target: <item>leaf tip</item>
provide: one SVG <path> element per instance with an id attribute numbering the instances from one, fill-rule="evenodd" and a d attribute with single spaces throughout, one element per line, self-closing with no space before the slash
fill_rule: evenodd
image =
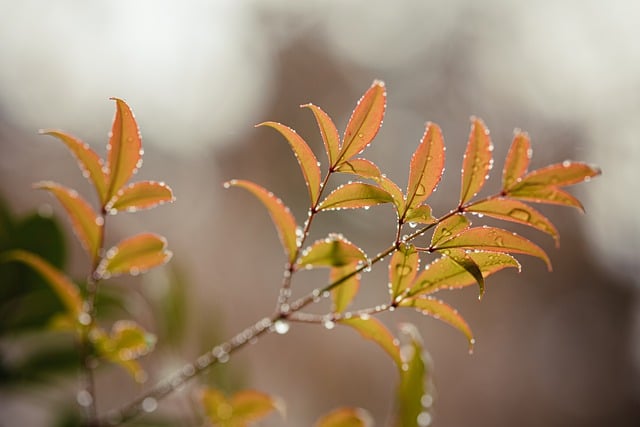
<path id="1" fill-rule="evenodd" d="M 377 79 L 376 78 L 373 82 L 372 86 L 377 86 L 383 88 L 387 87 L 386 86 L 384 81 Z"/>

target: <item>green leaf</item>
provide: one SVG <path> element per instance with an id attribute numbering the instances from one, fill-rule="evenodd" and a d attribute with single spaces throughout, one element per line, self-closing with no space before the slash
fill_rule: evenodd
<path id="1" fill-rule="evenodd" d="M 144 181 L 131 184 L 119 190 L 106 205 L 105 210 L 112 215 L 119 211 L 124 211 L 133 212 L 143 209 L 149 209 L 161 204 L 174 201 L 172 190 L 164 182 L 148 181 Z"/>
<path id="2" fill-rule="evenodd" d="M 399 186 L 390 179 L 384 175 L 381 175 L 377 180 L 378 183 L 382 189 L 383 189 L 391 195 L 399 217 L 400 218 L 405 211 L 406 202 L 402 191 Z"/>
<path id="3" fill-rule="evenodd" d="M 505 161 L 502 180 L 503 191 L 505 191 L 515 184 L 527 171 L 532 155 L 532 151 L 529 136 L 523 132 L 516 132 Z"/>
<path id="4" fill-rule="evenodd" d="M 338 267 L 332 267 L 330 271 L 330 283 L 334 283 L 346 276 L 350 276 L 331 290 L 333 303 L 332 312 L 343 312 L 351 303 L 355 297 L 360 287 L 360 275 L 354 273 L 358 267 L 358 262 L 347 265 Z"/>
<path id="5" fill-rule="evenodd" d="M 536 203 L 552 204 L 573 207 L 584 213 L 584 208 L 580 201 L 572 195 L 556 186 L 548 185 L 526 185 L 510 189 L 507 194 L 510 197 Z"/>
<path id="6" fill-rule="evenodd" d="M 400 356 L 400 352 L 397 340 L 393 336 L 389 330 L 377 319 L 370 317 L 351 317 L 353 318 L 339 320 L 339 323 L 352 327 L 356 330 L 366 339 L 374 341 L 376 343 L 391 357 L 398 367 L 401 367 L 402 363 Z"/>
<path id="7" fill-rule="evenodd" d="M 573 185 L 590 179 L 600 174 L 602 172 L 597 168 L 584 163 L 578 162 L 565 161 L 561 163 L 548 166 L 531 172 L 524 176 L 521 181 L 514 185 L 511 189 L 516 190 L 521 187 L 533 185 L 541 185 L 564 186 Z"/>
<path id="8" fill-rule="evenodd" d="M 352 208 L 360 208 L 373 206 L 381 204 L 393 202 L 392 196 L 384 190 L 374 185 L 358 182 L 352 182 L 339 187 L 331 193 L 318 205 L 317 210 L 328 210 Z"/>
<path id="9" fill-rule="evenodd" d="M 478 202 L 467 207 L 465 211 L 478 213 L 499 219 L 518 223 L 530 226 L 552 236 L 556 242 L 557 247 L 559 243 L 559 233 L 553 224 L 543 215 L 532 207 L 517 200 L 501 197 Z"/>
<path id="10" fill-rule="evenodd" d="M 150 269 L 168 262 L 172 255 L 172 253 L 166 249 L 167 243 L 166 239 L 159 235 L 151 233 L 142 233 L 121 241 L 117 246 L 110 248 L 98 267 L 97 272 L 102 278 L 107 278 L 127 273 L 133 275 L 137 275 Z"/>
<path id="11" fill-rule="evenodd" d="M 362 158 L 356 158 L 346 161 L 342 162 L 335 170 L 337 172 L 353 174 L 364 178 L 377 180 L 381 177 L 381 173 L 379 168 L 374 163 L 369 160 Z"/>
<path id="12" fill-rule="evenodd" d="M 323 141 L 329 162 L 330 168 L 333 168 L 338 157 L 340 149 L 340 139 L 338 131 L 332 120 L 327 113 L 326 113 L 319 107 L 310 103 L 300 106 L 302 107 L 311 109 L 316 119 Z"/>
<path id="13" fill-rule="evenodd" d="M 235 186 L 243 188 L 250 192 L 260 200 L 267 209 L 275 226 L 289 263 L 294 264 L 297 251 L 296 229 L 297 227 L 295 219 L 287 206 L 277 197 L 260 186 L 249 181 L 239 180 L 231 180 L 224 184 L 225 188 L 229 188 L 231 186 Z"/>
<path id="14" fill-rule="evenodd" d="M 317 158 L 302 137 L 301 137 L 292 129 L 280 123 L 274 122 L 264 122 L 256 126 L 268 126 L 278 131 L 283 135 L 290 145 L 300 166 L 309 192 L 311 202 L 314 206 L 317 203 L 320 192 L 321 174 Z"/>
<path id="15" fill-rule="evenodd" d="M 373 427 L 373 421 L 371 415 L 365 410 L 361 408 L 343 407 L 334 410 L 320 418 L 314 425 L 314 427 Z"/>
<path id="16" fill-rule="evenodd" d="M 43 130 L 39 132 L 44 135 L 49 135 L 57 138 L 65 144 L 76 158 L 80 168 L 84 176 L 91 180 L 95 188 L 102 205 L 106 204 L 107 190 L 107 178 L 103 170 L 104 166 L 103 160 L 91 149 L 89 145 L 74 137 L 62 131 L 56 130 Z"/>
<path id="17" fill-rule="evenodd" d="M 348 265 L 354 263 L 367 261 L 366 256 L 363 251 L 340 235 L 333 234 L 328 237 L 317 241 L 312 245 L 303 251 L 297 265 L 297 268 L 330 267 L 339 267 Z"/>
<path id="18" fill-rule="evenodd" d="M 411 158 L 409 177 L 406 196 L 407 204 L 408 208 L 415 208 L 421 205 L 430 196 L 437 186 L 440 181 L 444 170 L 445 154 L 444 142 L 440 128 L 434 123 L 427 123 L 425 132 L 418 147 Z"/>
<path id="19" fill-rule="evenodd" d="M 405 221 L 408 223 L 433 224 L 438 220 L 432 216 L 432 208 L 428 205 L 420 205 L 420 206 L 413 208 L 408 209 L 405 215 Z"/>
<path id="20" fill-rule="evenodd" d="M 106 200 L 110 200 L 128 181 L 135 172 L 142 165 L 142 145 L 141 138 L 135 118 L 130 108 L 123 100 L 116 98 L 110 98 L 116 102 L 116 112 L 112 127 L 111 135 L 107 148 L 108 189 Z"/>
<path id="21" fill-rule="evenodd" d="M 389 279 L 390 293 L 393 301 L 404 293 L 405 290 L 409 289 L 418 271 L 420 259 L 415 246 L 402 243 L 392 256 L 389 265 Z"/>
<path id="22" fill-rule="evenodd" d="M 380 129 L 384 116 L 386 105 L 386 93 L 384 83 L 376 80 L 363 96 L 358 102 L 347 125 L 343 139 L 343 143 L 338 158 L 336 166 L 348 160 L 361 152 L 374 138 Z"/>
<path id="23" fill-rule="evenodd" d="M 100 242 L 103 219 L 97 215 L 91 206 L 74 190 L 62 186 L 56 183 L 49 181 L 44 181 L 33 185 L 35 188 L 47 190 L 53 194 L 59 201 L 67 213 L 71 222 L 74 231 L 84 248 L 88 253 L 93 263 L 97 259 Z"/>
<path id="24" fill-rule="evenodd" d="M 410 324 L 403 324 L 401 330 L 403 334 L 409 337 L 410 341 L 402 350 L 406 349 L 410 351 L 403 351 L 402 368 L 400 372 L 400 381 L 396 395 L 396 403 L 397 407 L 396 420 L 394 424 L 397 427 L 420 427 L 419 418 L 423 412 L 422 399 L 426 391 L 425 382 L 428 373 L 425 358 L 422 341 L 416 328 Z"/>
<path id="25" fill-rule="evenodd" d="M 433 247 L 448 240 L 452 237 L 464 230 L 468 229 L 471 225 L 468 219 L 463 214 L 455 214 L 439 223 L 436 227 L 432 236 L 431 245 Z"/>
<path id="26" fill-rule="evenodd" d="M 551 271 L 552 268 L 550 260 L 546 253 L 541 248 L 530 241 L 514 233 L 502 229 L 485 226 L 467 229 L 459 233 L 450 239 L 433 246 L 433 249 L 440 250 L 458 248 L 487 251 L 492 251 L 512 253 L 520 253 L 540 258 L 547 264 L 547 268 Z"/>
<path id="27" fill-rule="evenodd" d="M 475 280 L 479 286 L 480 298 L 484 295 L 485 289 L 484 277 L 480 268 L 471 257 L 468 253 L 461 249 L 451 249 L 449 250 L 445 250 L 445 255 L 449 257 L 471 275 Z"/>
<path id="28" fill-rule="evenodd" d="M 462 171 L 462 181 L 460 201 L 460 207 L 476 195 L 483 186 L 493 162 L 492 157 L 493 146 L 490 139 L 488 130 L 480 119 L 472 118 L 472 123 L 468 143 L 464 157 Z"/>
<path id="29" fill-rule="evenodd" d="M 281 405 L 279 401 L 264 393 L 252 390 L 245 390 L 237 393 L 229 399 L 219 390 L 211 388 L 204 388 L 202 391 L 201 400 L 206 414 L 210 422 L 219 427 L 242 427 L 266 417 L 275 409 L 280 410 L 279 405 Z"/>

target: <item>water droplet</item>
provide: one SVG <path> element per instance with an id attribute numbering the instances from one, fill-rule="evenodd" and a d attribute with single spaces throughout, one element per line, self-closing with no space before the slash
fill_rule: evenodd
<path id="1" fill-rule="evenodd" d="M 417 223 L 415 222 L 409 222 L 408 224 L 410 228 L 415 228 L 417 227 Z"/>
<path id="2" fill-rule="evenodd" d="M 504 243 L 503 238 L 498 236 L 498 237 L 495 238 L 495 241 L 496 245 L 500 246 L 504 246 Z"/>
<path id="3" fill-rule="evenodd" d="M 432 417 L 429 413 L 425 411 L 420 413 L 417 418 L 417 422 L 420 427 L 428 427 L 432 422 Z"/>
<path id="4" fill-rule="evenodd" d="M 290 305 L 285 303 L 281 305 L 280 310 L 283 313 L 289 313 L 290 309 Z"/>
<path id="5" fill-rule="evenodd" d="M 282 319 L 278 319 L 274 324 L 274 330 L 279 334 L 283 335 L 287 333 L 289 331 L 290 327 L 289 323 L 285 320 Z"/>
<path id="6" fill-rule="evenodd" d="M 358 138 L 362 139 L 363 137 L 364 139 L 364 134 L 363 133 L 359 133 L 358 136 Z"/>
<path id="7" fill-rule="evenodd" d="M 367 313 L 364 313 L 360 314 L 360 319 L 365 320 L 366 320 L 370 319 L 370 315 Z"/>
<path id="8" fill-rule="evenodd" d="M 83 407 L 89 407 L 93 402 L 93 398 L 90 393 L 86 390 L 82 390 L 77 393 L 76 399 L 78 404 Z"/>
<path id="9" fill-rule="evenodd" d="M 570 166 L 571 164 L 572 163 L 568 160 L 566 160 L 562 162 L 562 166 L 565 167 L 565 168 Z"/>
<path id="10" fill-rule="evenodd" d="M 416 193 L 414 193 L 418 196 L 423 196 L 426 194 L 426 190 L 423 184 L 419 184 L 416 190 Z"/>
<path id="11" fill-rule="evenodd" d="M 229 354 L 226 352 L 222 352 L 217 358 L 219 362 L 223 364 L 228 362 L 230 358 Z"/>
<path id="12" fill-rule="evenodd" d="M 141 407 L 143 411 L 148 413 L 152 412 L 156 410 L 158 406 L 157 400 L 152 397 L 148 397 L 143 400 Z"/>
<path id="13" fill-rule="evenodd" d="M 514 218 L 522 221 L 527 222 L 530 220 L 531 216 L 529 212 L 525 210 L 517 208 L 513 208 L 508 214 L 510 216 Z"/>
<path id="14" fill-rule="evenodd" d="M 91 324 L 92 320 L 92 319 L 89 313 L 85 312 L 83 312 L 79 314 L 78 318 L 78 322 L 82 325 L 87 326 Z"/>
<path id="15" fill-rule="evenodd" d="M 194 365 L 188 364 L 182 368 L 182 374 L 185 376 L 190 377 L 194 375 L 195 371 Z"/>
<path id="16" fill-rule="evenodd" d="M 100 216 L 99 216 L 95 218 L 95 221 L 96 225 L 101 226 L 105 225 L 104 224 L 104 218 Z"/>
<path id="17" fill-rule="evenodd" d="M 129 274 L 133 276 L 135 276 L 139 275 L 141 271 L 140 270 L 138 267 L 131 267 L 130 271 L 129 269 Z"/>
<path id="18" fill-rule="evenodd" d="M 402 277 L 409 275 L 412 271 L 412 269 L 410 266 L 402 264 L 398 264 L 395 266 L 396 272 L 396 274 Z"/>
<path id="19" fill-rule="evenodd" d="M 433 404 L 433 398 L 432 396 L 428 394 L 424 394 L 421 398 L 421 405 L 425 408 L 430 408 Z"/>

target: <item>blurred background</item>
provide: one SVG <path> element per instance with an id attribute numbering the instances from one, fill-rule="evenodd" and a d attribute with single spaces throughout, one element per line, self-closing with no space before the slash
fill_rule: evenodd
<path id="1" fill-rule="evenodd" d="M 447 147 L 447 169 L 431 205 L 439 215 L 458 202 L 460 166 L 472 114 L 483 118 L 492 132 L 497 166 L 485 192 L 498 190 L 500 170 L 515 127 L 528 131 L 533 141 L 533 168 L 571 158 L 600 165 L 604 174 L 596 180 L 570 190 L 582 199 L 588 215 L 566 208 L 541 209 L 559 226 L 562 246 L 556 250 L 551 239 L 534 231 L 514 228 L 547 249 L 555 265 L 551 275 L 539 260 L 522 258 L 524 273 L 503 272 L 490 279 L 486 297 L 479 303 L 476 288 L 440 296 L 458 307 L 476 333 L 475 354 L 468 355 L 464 337 L 444 324 L 402 310 L 382 319 L 394 330 L 400 321 L 417 323 L 433 361 L 435 392 L 433 423 L 438 426 L 633 426 L 640 422 L 640 243 L 639 199 L 640 136 L 640 3 L 632 1 L 447 1 L 231 1 L 0 1 L 0 196 L 17 218 L 35 211 L 59 219 L 68 237 L 68 271 L 78 279 L 86 275 L 87 260 L 53 198 L 30 188 L 33 182 L 49 178 L 96 198 L 64 146 L 51 138 L 36 136 L 39 128 L 61 128 L 85 140 L 102 155 L 115 108 L 109 96 L 123 97 L 135 111 L 145 146 L 145 163 L 135 179 L 166 180 L 178 198 L 174 204 L 135 215 L 120 214 L 109 221 L 108 243 L 143 230 L 165 234 L 175 255 L 169 268 L 141 277 L 114 281 L 104 287 L 128 292 L 124 307 L 151 330 L 174 339 L 147 358 L 153 380 L 273 311 L 284 258 L 268 215 L 249 193 L 223 189 L 221 183 L 231 178 L 251 179 L 282 196 L 302 223 L 307 195 L 298 166 L 285 141 L 271 130 L 253 125 L 271 119 L 294 127 L 321 156 L 322 144 L 312 114 L 297 107 L 310 101 L 323 107 L 343 130 L 355 103 L 375 78 L 386 81 L 388 93 L 387 115 L 378 137 L 365 154 L 404 187 L 411 155 L 429 119 L 442 127 Z M 269 336 L 234 356 L 227 365 L 200 383 L 234 388 L 251 387 L 281 396 L 287 403 L 287 420 L 273 416 L 264 425 L 307 426 L 330 409 L 344 404 L 365 407 L 384 426 L 392 408 L 397 376 L 386 354 L 351 331 L 295 324 L 286 336 Z M 0 388 L 1 426 L 50 425 L 60 402 L 68 402 L 75 383 L 71 374 L 42 389 L 24 385 Z M 387 206 L 363 212 L 329 213 L 316 223 L 312 238 L 337 230 L 373 254 L 391 243 L 393 214 Z M 143 389 L 118 371 L 103 370 L 98 377 L 100 411 L 120 405 Z M 365 278 L 356 306 L 363 307 L 386 301 L 386 271 L 382 265 Z M 172 396 L 166 409 L 173 414 L 190 413 L 194 385 Z M 294 293 L 301 296 L 326 280 L 325 273 L 294 278 Z M 9 332 L 0 338 L 4 358 L 21 358 L 14 336 Z M 154 309 L 159 297 L 174 303 L 178 297 L 185 301 L 173 313 Z M 325 300 L 316 312 L 329 308 Z"/>

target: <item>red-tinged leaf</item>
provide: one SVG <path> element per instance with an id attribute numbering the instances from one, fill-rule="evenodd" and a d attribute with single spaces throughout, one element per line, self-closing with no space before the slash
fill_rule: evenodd
<path id="1" fill-rule="evenodd" d="M 323 141 L 329 162 L 330 169 L 334 167 L 340 151 L 340 139 L 338 131 L 332 120 L 327 113 L 326 113 L 319 107 L 311 103 L 300 106 L 311 109 L 316 119 Z"/>
<path id="2" fill-rule="evenodd" d="M 334 410 L 320 418 L 314 425 L 314 427 L 373 427 L 373 421 L 371 415 L 365 410 L 361 408 L 343 407 Z"/>
<path id="3" fill-rule="evenodd" d="M 443 256 L 426 266 L 424 270 L 416 278 L 410 291 L 408 296 L 433 293 L 442 289 L 451 289 L 465 287 L 476 283 L 477 279 L 469 273 L 466 269 L 449 257 Z M 469 257 L 478 265 L 485 279 L 490 275 L 495 273 L 505 268 L 516 268 L 520 271 L 520 265 L 516 259 L 506 253 L 488 252 L 477 252 L 473 251 L 468 253 Z"/>
<path id="4" fill-rule="evenodd" d="M 360 287 L 360 275 L 353 272 L 358 268 L 358 263 L 353 263 L 348 265 L 340 267 L 335 267 L 331 268 L 329 277 L 330 283 L 334 283 L 343 278 L 348 276 L 348 278 L 343 280 L 342 282 L 331 290 L 333 304 L 332 311 L 340 313 L 344 311 L 351 303 L 355 297 Z"/>
<path id="5" fill-rule="evenodd" d="M 472 204 L 464 210 L 469 212 L 473 212 L 485 215 L 499 219 L 527 225 L 537 229 L 552 236 L 556 242 L 556 247 L 559 243 L 559 233 L 553 224 L 543 215 L 532 207 L 517 200 L 506 198 L 495 198 Z"/>
<path id="6" fill-rule="evenodd" d="M 462 316 L 458 312 L 457 310 L 442 301 L 430 296 L 425 297 L 418 297 L 410 299 L 406 299 L 401 302 L 399 306 L 414 308 L 424 314 L 435 318 L 449 324 L 457 329 L 465 335 L 469 342 L 470 348 L 472 347 L 474 342 L 473 335 L 469 326 Z"/>
<path id="7" fill-rule="evenodd" d="M 401 325 L 401 331 L 403 335 L 409 338 L 410 342 L 403 346 L 403 363 L 400 373 L 400 379 L 396 395 L 396 410 L 394 427 L 420 427 L 429 423 L 422 422 L 421 416 L 424 410 L 422 401 L 427 391 L 426 385 L 428 373 L 428 366 L 427 364 L 428 356 L 424 350 L 422 340 L 416 327 L 411 324 L 406 323 Z"/>
<path id="8" fill-rule="evenodd" d="M 432 216 L 432 208 L 428 205 L 422 205 L 415 208 L 411 208 L 407 210 L 404 220 L 408 223 L 433 224 L 438 220 Z"/>
<path id="9" fill-rule="evenodd" d="M 171 252 L 166 249 L 167 243 L 165 238 L 156 234 L 150 233 L 142 233 L 121 241 L 117 246 L 108 250 L 105 257 L 100 264 L 97 271 L 101 277 L 106 278 L 127 273 L 133 275 L 137 275 L 146 271 L 156 266 L 166 263 L 171 257 Z"/>
<path id="10" fill-rule="evenodd" d="M 283 402 L 265 393 L 254 390 L 242 390 L 233 395 L 229 400 L 233 410 L 233 417 L 244 423 L 249 423 L 257 421 L 267 416 L 275 410 L 284 411 Z"/>
<path id="11" fill-rule="evenodd" d="M 366 256 L 362 250 L 341 236 L 335 234 L 323 239 L 319 240 L 303 251 L 297 265 L 297 268 L 332 267 L 340 267 L 359 262 L 367 262 Z"/>
<path id="12" fill-rule="evenodd" d="M 398 367 L 401 367 L 402 363 L 400 356 L 400 352 L 397 340 L 393 336 L 389 330 L 377 319 L 369 317 L 364 318 L 360 317 L 351 317 L 353 318 L 339 320 L 339 323 L 349 326 L 355 329 L 366 339 L 372 340 L 376 343 L 391 357 Z"/>
<path id="13" fill-rule="evenodd" d="M 377 181 L 381 188 L 388 192 L 392 196 L 394 205 L 395 204 L 399 218 L 405 210 L 406 205 L 404 196 L 402 191 L 399 186 L 390 179 L 383 175 L 377 180 Z"/>
<path id="14" fill-rule="evenodd" d="M 106 205 L 105 209 L 108 213 L 113 214 L 122 211 L 134 212 L 143 209 L 149 209 L 161 204 L 168 202 L 172 202 L 174 199 L 172 191 L 164 182 L 148 181 L 143 181 L 131 184 L 119 190 Z"/>
<path id="15" fill-rule="evenodd" d="M 100 241 L 103 218 L 97 215 L 89 203 L 84 200 L 76 191 L 62 186 L 56 183 L 49 181 L 44 181 L 34 185 L 33 187 L 50 191 L 59 201 L 67 213 L 71 222 L 73 230 L 88 253 L 92 261 L 97 260 Z"/>
<path id="16" fill-rule="evenodd" d="M 469 254 L 465 251 L 461 249 L 449 249 L 451 250 L 446 250 L 445 254 L 466 271 L 473 277 L 479 286 L 480 298 L 484 295 L 485 289 L 484 277 L 480 268 Z"/>
<path id="17" fill-rule="evenodd" d="M 503 184 L 503 190 L 506 190 L 510 187 L 527 172 L 532 155 L 532 151 L 529 136 L 523 132 L 517 132 L 515 135 L 505 161 L 502 180 Z"/>
<path id="18" fill-rule="evenodd" d="M 328 210 L 352 208 L 364 208 L 381 204 L 394 202 L 392 196 L 387 192 L 379 187 L 369 184 L 357 182 L 352 182 L 339 187 L 331 193 L 318 205 L 317 210 Z"/>
<path id="19" fill-rule="evenodd" d="M 342 162 L 335 170 L 336 172 L 347 173 L 357 175 L 363 178 L 378 180 L 381 176 L 380 169 L 374 163 L 369 160 L 362 158 L 356 158 L 346 161 Z"/>
<path id="20" fill-rule="evenodd" d="M 384 83 L 380 81 L 375 81 L 359 101 L 348 123 L 346 128 L 340 153 L 337 160 L 337 164 L 349 160 L 354 156 L 361 152 L 374 138 L 380 129 L 384 116 L 386 105 L 386 92 Z"/>
<path id="21" fill-rule="evenodd" d="M 511 189 L 507 192 L 507 196 L 519 199 L 536 203 L 552 204 L 572 207 L 576 208 L 582 212 L 584 212 L 584 207 L 578 199 L 569 193 L 559 187 L 548 185 L 527 185 Z"/>
<path id="22" fill-rule="evenodd" d="M 102 205 L 106 204 L 107 190 L 107 179 L 103 170 L 104 166 L 103 161 L 90 147 L 89 145 L 74 137 L 64 132 L 57 130 L 42 130 L 40 134 L 49 135 L 55 137 L 62 141 L 66 145 L 76 158 L 83 175 L 91 180 L 95 188 Z"/>
<path id="23" fill-rule="evenodd" d="M 394 253 L 391 258 L 389 265 L 389 289 L 393 300 L 402 295 L 411 285 L 418 272 L 420 259 L 415 247 L 413 245 L 401 244 L 399 248 Z"/>
<path id="24" fill-rule="evenodd" d="M 28 265 L 40 274 L 50 286 L 64 304 L 70 314 L 76 319 L 82 310 L 82 298 L 77 287 L 65 274 L 37 255 L 21 250 L 13 250 L 0 254 L 0 262 L 18 261 Z"/>
<path id="25" fill-rule="evenodd" d="M 115 323 L 110 334 L 98 327 L 94 327 L 90 333 L 90 338 L 99 356 L 123 368 L 139 383 L 144 383 L 148 377 L 141 365 L 136 360 L 145 355 L 153 349 L 156 339 L 154 335 L 148 333 L 133 321 L 122 320 Z"/>
<path id="26" fill-rule="evenodd" d="M 436 227 L 432 236 L 431 245 L 433 247 L 449 239 L 460 232 L 469 228 L 471 224 L 465 216 L 461 214 L 456 214 L 440 222 Z"/>
<path id="27" fill-rule="evenodd" d="M 472 118 L 472 123 L 468 143 L 464 157 L 462 171 L 462 181 L 460 201 L 460 205 L 463 205 L 476 195 L 483 186 L 493 162 L 492 157 L 493 146 L 491 142 L 488 130 L 480 119 Z"/>
<path id="28" fill-rule="evenodd" d="M 411 160 L 406 199 L 408 208 L 414 208 L 419 206 L 430 196 L 437 186 L 440 181 L 444 170 L 445 154 L 444 142 L 440 128 L 434 123 L 427 123 L 425 132 L 417 149 L 414 153 Z"/>
<path id="29" fill-rule="evenodd" d="M 550 260 L 547 254 L 541 248 L 530 241 L 514 233 L 498 228 L 483 226 L 465 230 L 450 239 L 435 245 L 432 249 L 442 250 L 455 248 L 512 253 L 520 253 L 537 257 L 544 261 L 550 272 L 552 268 Z"/>
<path id="30" fill-rule="evenodd" d="M 116 98 L 112 98 L 116 103 L 116 112 L 112 127 L 111 134 L 107 149 L 108 188 L 106 200 L 110 200 L 117 192 L 121 188 L 125 185 L 142 163 L 142 145 L 140 133 L 133 113 L 129 107 L 123 100 Z"/>
<path id="31" fill-rule="evenodd" d="M 237 186 L 245 189 L 250 192 L 260 200 L 267 209 L 275 226 L 289 263 L 293 263 L 297 252 L 296 229 L 296 221 L 288 207 L 278 198 L 260 186 L 249 181 L 237 180 L 232 180 L 224 184 L 225 188 L 232 186 Z"/>
<path id="32" fill-rule="evenodd" d="M 302 171 L 310 195 L 311 203 L 315 205 L 318 201 L 318 197 L 320 192 L 321 176 L 321 172 L 319 167 L 317 158 L 302 137 L 301 137 L 292 129 L 280 123 L 274 122 L 264 122 L 256 126 L 268 126 L 276 130 L 282 134 L 288 142 L 293 151 Z"/>
<path id="33" fill-rule="evenodd" d="M 584 163 L 578 162 L 565 161 L 559 164 L 555 164 L 530 172 L 525 176 L 516 184 L 511 187 L 515 190 L 521 187 L 533 185 L 541 185 L 564 186 L 573 185 L 585 181 L 587 181 L 601 173 L 599 169 Z"/>

